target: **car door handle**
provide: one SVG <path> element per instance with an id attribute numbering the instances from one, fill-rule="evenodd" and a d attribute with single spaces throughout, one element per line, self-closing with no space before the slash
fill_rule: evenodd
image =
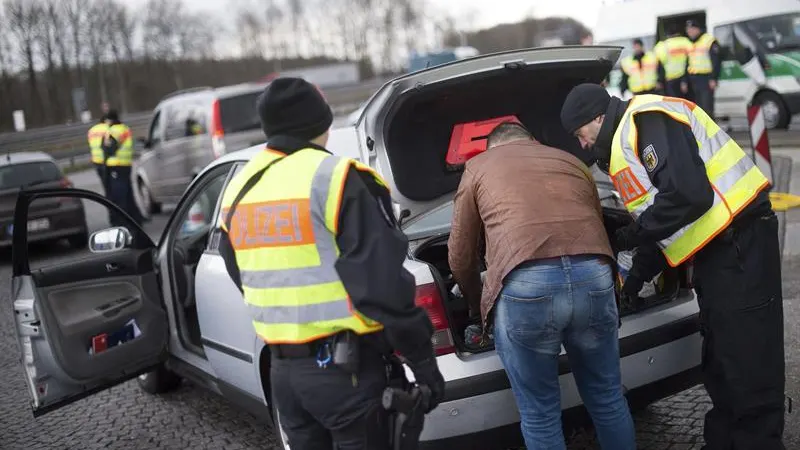
<path id="1" fill-rule="evenodd" d="M 107 272 L 114 272 L 119 270 L 120 266 L 116 263 L 112 263 L 107 263 L 105 264 L 105 268 Z"/>

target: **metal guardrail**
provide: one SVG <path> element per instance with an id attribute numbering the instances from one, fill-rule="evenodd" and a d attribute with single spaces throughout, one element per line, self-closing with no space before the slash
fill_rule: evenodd
<path id="1" fill-rule="evenodd" d="M 86 141 L 86 135 L 89 128 L 94 124 L 78 124 L 58 125 L 33 129 L 22 132 L 9 132 L 0 134 L 0 152 L 42 151 L 50 154 L 58 160 L 63 160 L 70 166 L 82 163 L 88 152 Z M 333 108 L 336 115 L 343 115 L 355 110 L 375 92 L 387 79 L 373 79 L 355 86 L 333 88 L 324 90 L 326 98 Z M 148 111 L 124 115 L 122 119 L 132 130 L 134 136 L 142 136 L 146 134 L 152 112 Z"/>

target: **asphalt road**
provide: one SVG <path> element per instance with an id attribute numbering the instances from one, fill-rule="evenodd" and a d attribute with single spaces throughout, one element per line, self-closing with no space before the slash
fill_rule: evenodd
<path id="1" fill-rule="evenodd" d="M 143 393 L 133 380 L 37 419 L 32 418 L 15 340 L 9 295 L 10 273 L 8 251 L 0 263 L 0 394 L 0 450 L 181 449 L 185 448 L 238 450 L 251 449 L 279 449 L 270 426 L 233 407 L 224 400 L 186 383 L 176 391 L 162 396 L 153 396 Z M 639 449 L 699 449 L 702 444 L 703 413 L 711 406 L 701 386 L 671 397 L 635 414 Z M 796 325 L 800 319 L 800 210 L 786 214 L 787 249 L 793 249 L 785 258 L 783 271 L 786 312 L 787 392 L 800 401 L 800 330 Z M 33 248 L 32 266 L 66 264 L 80 252 L 65 247 L 49 246 Z M 597 445 L 591 430 L 581 429 L 568 437 L 570 450 L 595 449 Z M 800 414 L 787 415 L 786 448 L 800 448 Z M 87 204 L 87 214 L 91 228 L 98 229 L 106 225 L 104 208 Z M 71 175 L 76 186 L 95 190 L 99 188 L 98 180 L 91 171 Z M 160 215 L 144 227 L 156 239 L 166 222 L 166 215 Z M 792 189 L 800 189 L 800 164 L 796 164 L 791 174 L 799 180 Z M 775 173 L 788 173 L 788 167 Z M 779 159 L 776 164 L 787 162 Z"/>

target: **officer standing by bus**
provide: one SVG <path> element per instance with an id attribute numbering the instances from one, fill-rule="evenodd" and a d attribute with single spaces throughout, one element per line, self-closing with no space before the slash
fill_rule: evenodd
<path id="1" fill-rule="evenodd" d="M 598 84 L 583 84 L 575 87 L 564 102 L 561 117 L 565 129 L 576 136 L 584 148 L 594 147 L 599 167 L 608 173 L 635 222 L 617 231 L 612 240 L 617 251 L 639 248 L 622 293 L 635 298 L 643 283 L 668 266 L 676 267 L 694 257 L 694 285 L 700 308 L 701 333 L 704 337 L 702 363 L 705 386 L 714 406 L 705 416 L 704 436 L 707 450 L 751 449 L 783 450 L 785 366 L 780 254 L 777 221 L 768 196 L 769 182 L 739 146 L 700 108 L 686 100 L 655 95 L 635 96 L 627 102 L 611 96 Z"/>
<path id="2" fill-rule="evenodd" d="M 685 36 L 683 36 L 677 28 L 670 27 L 668 38 L 657 43 L 654 48 L 654 52 L 659 62 L 659 80 L 662 84 L 666 95 L 676 97 L 688 98 L 689 92 L 689 87 L 687 73 L 688 53 L 691 46 L 691 41 Z"/>
<path id="3" fill-rule="evenodd" d="M 692 100 L 713 118 L 714 114 L 714 93 L 717 87 L 721 66 L 721 53 L 719 44 L 711 34 L 703 32 L 698 22 L 689 19 L 686 23 L 686 33 L 692 44 L 688 56 L 688 65 L 687 69 L 692 95 Z"/>
<path id="4" fill-rule="evenodd" d="M 292 449 L 317 449 L 387 449 L 389 440 L 386 413 L 381 406 L 381 396 L 388 383 L 385 369 L 393 351 L 401 353 L 413 371 L 417 383 L 428 387 L 432 394 L 424 412 L 432 410 L 443 398 L 444 384 L 431 343 L 432 325 L 425 311 L 415 305 L 415 279 L 403 266 L 409 241 L 396 224 L 386 183 L 370 168 L 354 160 L 332 155 L 325 147 L 334 115 L 317 88 L 299 78 L 277 78 L 268 86 L 256 104 L 267 139 L 267 148 L 254 156 L 231 181 L 223 194 L 224 233 L 220 243 L 220 251 L 231 277 L 243 293 L 256 333 L 270 347 L 272 396 Z"/>
<path id="5" fill-rule="evenodd" d="M 643 41 L 637 38 L 632 41 L 633 53 L 621 61 L 621 65 L 622 75 L 619 87 L 621 95 L 628 91 L 635 95 L 656 93 L 662 89 L 661 84 L 658 79 L 658 60 L 652 52 L 645 51 Z"/>
<path id="6" fill-rule="evenodd" d="M 104 195 L 107 195 L 107 188 L 105 180 L 105 157 L 103 149 L 103 142 L 109 128 L 106 115 L 104 114 L 97 123 L 88 130 L 87 137 L 88 143 L 90 150 L 90 155 L 91 161 L 95 168 L 102 185 Z"/>

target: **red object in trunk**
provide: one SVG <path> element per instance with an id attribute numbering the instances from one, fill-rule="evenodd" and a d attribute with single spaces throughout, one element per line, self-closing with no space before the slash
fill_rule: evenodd
<path id="1" fill-rule="evenodd" d="M 450 329 L 450 326 L 438 286 L 434 283 L 422 285 L 417 287 L 415 301 L 416 305 L 424 309 L 428 314 L 434 329 L 432 340 L 433 346 L 437 356 L 455 352 L 455 347 Z"/>
<path id="2" fill-rule="evenodd" d="M 512 122 L 521 124 L 516 115 L 509 115 L 483 120 L 456 124 L 453 129 L 446 158 L 446 162 L 449 169 L 457 169 L 461 167 L 470 159 L 486 150 L 487 142 L 487 137 L 496 126 L 504 122 Z"/>

